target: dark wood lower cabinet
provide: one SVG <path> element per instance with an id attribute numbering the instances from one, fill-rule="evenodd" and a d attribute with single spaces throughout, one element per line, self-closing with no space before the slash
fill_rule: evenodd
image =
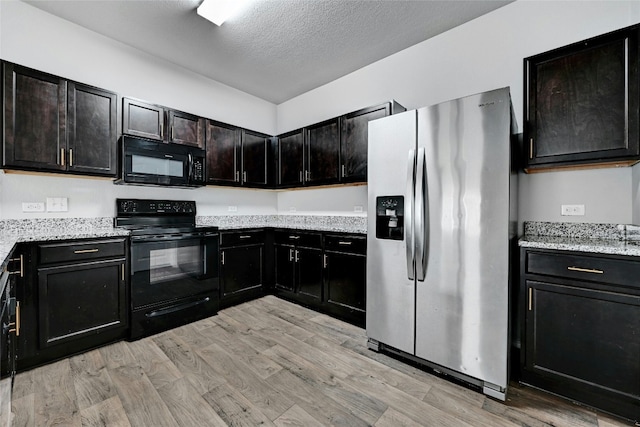
<path id="1" fill-rule="evenodd" d="M 619 259 L 607 257 L 603 258 L 551 252 L 523 251 L 524 278 L 522 284 L 523 347 L 521 357 L 523 382 L 633 420 L 640 420 L 640 295 L 640 286 L 635 283 L 640 263 L 629 258 Z M 614 286 L 609 282 L 623 282 Z M 543 264 L 547 266 L 545 270 L 540 269 Z"/>
<path id="2" fill-rule="evenodd" d="M 121 339 L 126 337 L 129 324 L 128 295 L 127 247 L 126 238 L 117 238 L 27 245 L 20 250 L 26 265 L 24 282 L 17 290 L 17 298 L 20 305 L 20 334 L 18 338 L 18 370 L 26 369 Z M 99 249 L 109 249 L 103 255 Z M 54 259 L 48 255 L 57 254 Z"/>
<path id="3" fill-rule="evenodd" d="M 364 327 L 365 323 L 366 297 L 366 236 L 353 236 L 327 235 L 325 239 L 325 300 L 329 313 L 348 321 Z"/>
<path id="4" fill-rule="evenodd" d="M 275 230 L 274 236 L 275 282 L 274 290 L 276 294 L 283 297 L 310 307 L 321 307 L 323 299 L 323 257 L 322 234 L 318 232 L 293 230 Z"/>
<path id="5" fill-rule="evenodd" d="M 39 346 L 43 348 L 101 333 L 107 330 L 120 328 L 127 323 L 128 310 L 126 304 L 127 299 L 125 293 L 126 289 L 124 285 L 125 263 L 121 260 L 96 261 L 85 263 L 42 268 L 38 269 L 39 317 Z"/>
<path id="6" fill-rule="evenodd" d="M 247 231 L 241 230 L 239 231 L 221 233 L 220 266 L 220 307 L 226 307 L 264 295 L 264 261 L 265 235 L 264 231 Z"/>

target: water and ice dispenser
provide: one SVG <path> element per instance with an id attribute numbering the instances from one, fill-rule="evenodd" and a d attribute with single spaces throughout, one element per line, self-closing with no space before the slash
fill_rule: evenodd
<path id="1" fill-rule="evenodd" d="M 404 234 L 404 196 L 381 196 L 376 198 L 376 237 L 380 239 L 403 240 Z"/>

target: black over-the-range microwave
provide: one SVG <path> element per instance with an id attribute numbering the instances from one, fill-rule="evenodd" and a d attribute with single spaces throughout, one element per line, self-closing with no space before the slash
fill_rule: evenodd
<path id="1" fill-rule="evenodd" d="M 119 164 L 120 172 L 116 184 L 125 184 L 152 185 L 184 187 L 196 187 L 205 185 L 205 151 L 196 147 L 162 142 L 125 135 L 121 139 L 121 156 Z"/>

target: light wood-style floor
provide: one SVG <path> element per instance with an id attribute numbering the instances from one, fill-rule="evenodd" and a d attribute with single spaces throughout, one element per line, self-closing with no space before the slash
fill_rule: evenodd
<path id="1" fill-rule="evenodd" d="M 16 377 L 12 407 L 14 426 L 236 426 L 274 425 L 279 426 L 462 426 L 621 426 L 631 424 L 514 383 L 505 404 L 380 354 L 367 350 L 364 330 L 268 295 L 264 298 L 223 310 L 217 316 L 131 343 L 121 342 L 22 373 Z"/>

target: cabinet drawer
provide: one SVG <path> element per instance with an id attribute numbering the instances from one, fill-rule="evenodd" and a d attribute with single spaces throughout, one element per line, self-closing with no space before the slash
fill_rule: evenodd
<path id="1" fill-rule="evenodd" d="M 126 239 L 122 238 L 118 239 L 88 241 L 79 241 L 62 243 L 42 244 L 38 245 L 39 263 L 42 264 L 66 262 L 72 262 L 92 259 L 118 257 L 124 257 L 126 252 Z"/>
<path id="2" fill-rule="evenodd" d="M 325 238 L 325 250 L 346 252 L 366 255 L 366 237 L 333 235 L 327 235 Z"/>
<path id="3" fill-rule="evenodd" d="M 314 247 L 321 248 L 322 242 L 322 238 L 320 234 L 301 232 L 294 230 L 287 230 L 283 231 L 279 231 L 275 232 L 275 243 L 280 244 L 286 244 L 298 246 Z"/>
<path id="4" fill-rule="evenodd" d="M 607 258 L 595 256 L 536 252 L 528 251 L 526 261 L 526 273 L 532 274 L 546 275 L 580 280 L 595 281 L 603 283 L 635 287 L 640 287 L 640 262 L 629 260 Z"/>
<path id="5" fill-rule="evenodd" d="M 264 243 L 265 238 L 264 235 L 264 231 L 240 231 L 236 232 L 225 232 L 221 233 L 220 242 L 221 247 L 237 246 L 241 245 L 258 244 Z"/>

